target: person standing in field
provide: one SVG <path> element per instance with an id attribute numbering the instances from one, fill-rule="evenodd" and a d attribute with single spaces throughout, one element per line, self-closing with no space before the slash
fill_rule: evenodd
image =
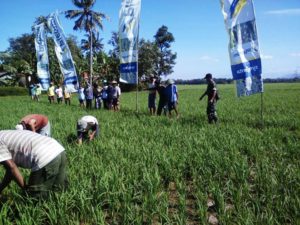
<path id="1" fill-rule="evenodd" d="M 101 105 L 102 99 L 101 100 L 102 92 L 102 88 L 97 84 L 95 84 L 94 91 L 95 105 L 95 109 L 101 109 Z"/>
<path id="2" fill-rule="evenodd" d="M 86 109 L 92 109 L 93 95 L 93 89 L 91 85 L 89 84 L 87 84 L 85 90 L 84 89 L 85 93 L 86 105 Z"/>
<path id="3" fill-rule="evenodd" d="M 159 80 L 156 83 L 156 88 L 159 95 L 159 100 L 157 110 L 157 115 L 160 116 L 162 112 L 163 109 L 164 111 L 164 115 L 166 115 L 167 111 L 167 105 L 168 101 L 166 92 L 166 88 L 163 82 Z"/>
<path id="4" fill-rule="evenodd" d="M 51 136 L 51 128 L 50 123 L 48 119 L 45 115 L 37 114 L 29 114 L 21 119 L 20 123 L 16 125 L 16 130 L 27 130 L 38 133 L 45 136 Z"/>
<path id="5" fill-rule="evenodd" d="M 167 100 L 169 116 L 170 117 L 173 115 L 171 114 L 172 110 L 174 110 L 176 114 L 176 117 L 179 118 L 179 113 L 177 107 L 178 103 L 178 99 L 179 95 L 178 94 L 177 87 L 174 83 L 174 80 L 170 79 L 168 79 L 167 82 L 167 86 L 165 92 L 166 90 Z"/>
<path id="6" fill-rule="evenodd" d="M 48 95 L 48 99 L 50 104 L 53 103 L 54 103 L 55 99 L 54 100 L 55 92 L 55 87 L 52 81 L 50 84 L 50 88 L 49 86 L 47 94 Z"/>
<path id="7" fill-rule="evenodd" d="M 212 77 L 212 74 L 208 73 L 204 78 L 206 80 L 207 84 L 207 89 L 199 99 L 200 101 L 204 98 L 203 97 L 207 95 L 208 96 L 207 109 L 207 114 L 209 124 L 214 122 L 217 123 L 218 119 L 216 111 L 216 104 L 219 98 L 217 91 L 216 83 L 214 81 Z"/>
<path id="8" fill-rule="evenodd" d="M 64 100 L 66 105 L 70 105 L 71 103 L 71 92 L 68 91 L 65 85 L 63 88 L 63 92 Z"/>
<path id="9" fill-rule="evenodd" d="M 41 84 L 37 84 L 36 93 L 35 97 L 36 101 L 39 101 L 40 100 L 40 96 L 42 91 L 42 89 L 40 85 Z"/>
<path id="10" fill-rule="evenodd" d="M 78 89 L 78 98 L 80 107 L 83 108 L 85 107 L 85 98 L 84 89 L 81 84 Z"/>
<path id="11" fill-rule="evenodd" d="M 108 96 L 108 87 L 106 79 L 103 83 L 103 87 L 101 92 L 101 96 L 103 103 L 103 105 L 105 109 L 109 109 Z"/>
<path id="12" fill-rule="evenodd" d="M 118 85 L 117 81 L 113 80 L 115 81 L 112 81 L 111 95 L 112 101 L 112 107 L 114 111 L 119 111 L 120 109 L 120 100 L 121 90 L 119 86 Z"/>
<path id="13" fill-rule="evenodd" d="M 29 87 L 30 91 L 31 99 L 34 100 L 35 100 L 36 92 L 36 87 L 32 82 L 32 85 L 31 83 Z"/>
<path id="14" fill-rule="evenodd" d="M 57 102 L 58 104 L 62 103 L 63 99 L 63 91 L 60 85 L 58 84 L 57 88 L 56 88 L 55 92 L 57 96 Z"/>
<path id="15" fill-rule="evenodd" d="M 99 125 L 98 121 L 94 116 L 88 115 L 86 116 L 84 116 L 77 121 L 77 142 L 80 146 L 82 143 L 83 139 L 87 139 L 90 141 L 92 141 L 99 133 Z"/>
<path id="16" fill-rule="evenodd" d="M 66 165 L 66 157 L 65 150 L 55 139 L 28 131 L 8 130 L 2 130 L 0 133 L 0 164 L 4 166 L 6 172 L 0 184 L 0 194 L 9 184 L 13 180 L 24 190 L 30 195 L 34 197 L 46 197 L 50 191 L 54 191 L 63 189 L 67 186 Z M 26 183 L 19 169 L 19 167 L 27 169 L 32 169 L 27 183 Z"/>
<path id="17" fill-rule="evenodd" d="M 156 111 L 156 88 L 155 81 L 156 81 L 153 75 L 151 75 L 150 78 L 150 83 L 149 81 L 147 90 L 149 90 L 148 99 L 148 106 L 150 114 L 151 115 L 155 115 Z"/>

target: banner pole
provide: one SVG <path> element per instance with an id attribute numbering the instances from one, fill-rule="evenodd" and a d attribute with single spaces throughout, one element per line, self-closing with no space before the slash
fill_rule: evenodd
<path id="1" fill-rule="evenodd" d="M 261 92 L 261 127 L 263 128 L 264 127 L 263 114 L 263 92 Z"/>
<path id="2" fill-rule="evenodd" d="M 138 34 L 136 44 L 137 54 L 136 52 L 137 56 L 137 65 L 136 80 L 136 111 L 138 114 L 138 85 L 139 83 L 138 70 L 139 72 L 138 68 L 139 70 L 138 63 L 138 52 L 139 54 L 138 45 L 139 36 Z"/>

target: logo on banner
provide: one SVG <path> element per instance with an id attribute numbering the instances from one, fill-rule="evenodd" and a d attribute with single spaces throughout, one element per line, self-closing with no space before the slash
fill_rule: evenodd
<path id="1" fill-rule="evenodd" d="M 247 2 L 247 0 L 234 0 L 231 5 L 230 8 L 230 17 L 233 18 L 237 16 L 242 10 L 245 6 Z"/>

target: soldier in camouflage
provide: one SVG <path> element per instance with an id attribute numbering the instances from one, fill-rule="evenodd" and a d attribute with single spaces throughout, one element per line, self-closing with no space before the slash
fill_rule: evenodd
<path id="1" fill-rule="evenodd" d="M 208 73 L 204 78 L 206 80 L 207 84 L 207 89 L 199 99 L 201 101 L 206 94 L 208 97 L 207 111 L 208 121 L 209 123 L 213 123 L 213 122 L 217 123 L 218 120 L 216 110 L 216 104 L 219 98 L 217 91 L 216 85 L 212 78 L 212 74 Z"/>

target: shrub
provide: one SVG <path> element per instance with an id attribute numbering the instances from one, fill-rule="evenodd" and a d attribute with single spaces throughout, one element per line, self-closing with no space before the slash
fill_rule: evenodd
<path id="1" fill-rule="evenodd" d="M 27 89 L 23 87 L 0 87 L 0 96 L 21 96 L 28 95 L 28 89 Z"/>

